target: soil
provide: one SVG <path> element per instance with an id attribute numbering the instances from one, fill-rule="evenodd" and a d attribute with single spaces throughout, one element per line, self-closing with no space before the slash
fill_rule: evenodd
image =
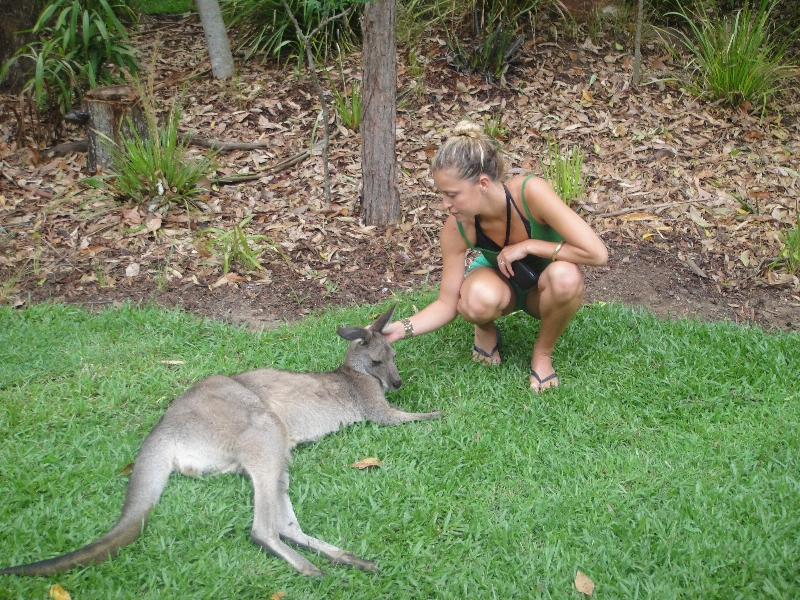
<path id="1" fill-rule="evenodd" d="M 50 283 L 26 286 L 21 290 L 33 303 L 54 299 L 60 301 L 95 308 L 127 302 L 149 303 L 168 308 L 179 308 L 212 318 L 246 326 L 252 330 L 274 327 L 286 321 L 292 321 L 328 306 L 380 302 L 393 293 L 421 285 L 418 279 L 387 282 L 383 274 L 387 271 L 388 260 L 375 260 L 375 248 L 366 243 L 352 258 L 359 267 L 357 274 L 335 271 L 339 276 L 329 276 L 330 287 L 321 287 L 316 280 L 299 278 L 287 268 L 282 274 L 279 262 L 272 265 L 272 282 L 266 285 L 250 285 L 245 282 L 217 287 L 189 283 L 160 289 L 152 282 L 125 283 L 114 288 L 91 285 L 62 286 Z M 686 267 L 668 253 L 644 243 L 620 245 L 608 243 L 612 255 L 605 267 L 585 268 L 586 285 L 585 302 L 620 302 L 626 305 L 647 309 L 660 318 L 694 318 L 705 321 L 727 321 L 773 329 L 800 331 L 800 298 L 781 289 L 759 286 L 729 291 L 688 271 Z M 438 280 L 435 276 L 428 279 L 428 285 L 436 286 Z"/>

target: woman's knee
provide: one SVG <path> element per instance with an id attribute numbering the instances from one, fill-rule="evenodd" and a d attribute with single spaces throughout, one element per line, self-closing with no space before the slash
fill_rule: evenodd
<path id="1" fill-rule="evenodd" d="M 546 268 L 543 274 L 544 282 L 550 293 L 557 301 L 566 302 L 575 298 L 583 296 L 584 290 L 584 277 L 579 267 L 575 264 L 564 261 L 562 262 L 553 262 Z"/>
<path id="2" fill-rule="evenodd" d="M 461 290 L 461 294 L 458 306 L 458 312 L 467 320 L 471 322 L 480 322 L 496 318 L 511 301 L 511 293 L 507 286 L 501 286 L 474 284 L 470 282 L 465 282 Z"/>

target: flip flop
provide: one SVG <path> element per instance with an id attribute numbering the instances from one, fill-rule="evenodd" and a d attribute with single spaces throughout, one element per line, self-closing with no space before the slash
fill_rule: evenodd
<path id="1" fill-rule="evenodd" d="M 499 352 L 502 346 L 501 334 L 499 329 L 495 324 L 496 339 L 496 343 L 493 349 L 487 353 L 486 351 L 474 344 L 472 350 L 484 358 L 488 359 L 488 362 L 483 360 L 475 360 L 475 362 L 481 362 L 486 363 L 492 366 L 496 366 L 493 360 L 495 353 Z"/>
<path id="2" fill-rule="evenodd" d="M 539 384 L 539 390 L 537 390 L 537 393 L 543 391 L 541 384 L 551 380 L 558 377 L 558 374 L 555 372 L 545 378 L 541 378 L 535 370 L 531 369 L 529 374 L 536 379 Z M 559 386 L 548 386 L 548 388 L 543 389 L 550 389 Z"/>

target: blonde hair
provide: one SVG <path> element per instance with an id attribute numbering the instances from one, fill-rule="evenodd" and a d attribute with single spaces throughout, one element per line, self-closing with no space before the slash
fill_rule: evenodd
<path id="1" fill-rule="evenodd" d="M 482 126 L 469 120 L 462 120 L 453 129 L 451 137 L 447 139 L 436 153 L 431 164 L 431 171 L 435 172 L 447 169 L 455 169 L 460 179 L 476 182 L 481 174 L 485 174 L 493 181 L 500 180 L 505 171 L 505 163 L 500 149 L 493 138 L 485 134 Z"/>

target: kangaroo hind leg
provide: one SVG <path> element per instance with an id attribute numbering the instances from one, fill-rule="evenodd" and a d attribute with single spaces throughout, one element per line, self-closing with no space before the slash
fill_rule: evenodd
<path id="1" fill-rule="evenodd" d="M 285 468 L 278 481 L 278 513 L 280 537 L 289 541 L 301 547 L 309 549 L 322 554 L 328 558 L 332 563 L 345 565 L 367 571 L 380 571 L 379 567 L 375 563 L 361 558 L 351 552 L 342 549 L 323 541 L 305 534 L 300 527 L 287 492 L 289 483 L 289 475 Z"/>
<path id="2" fill-rule="evenodd" d="M 283 453 L 268 452 L 261 441 L 261 451 L 253 453 L 254 446 L 250 446 L 247 459 L 241 461 L 244 468 L 252 480 L 254 491 L 254 519 L 251 534 L 251 539 L 275 555 L 285 560 L 303 575 L 320 576 L 324 574 L 320 569 L 282 541 L 279 534 L 279 478 L 285 467 L 285 457 Z"/>

